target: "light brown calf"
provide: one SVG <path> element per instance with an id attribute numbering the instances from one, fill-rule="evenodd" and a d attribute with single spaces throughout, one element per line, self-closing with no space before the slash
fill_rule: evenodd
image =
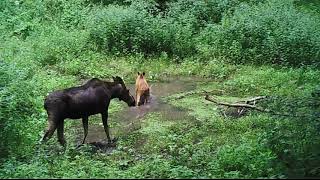
<path id="1" fill-rule="evenodd" d="M 150 97 L 150 89 L 148 84 L 145 78 L 145 73 L 144 71 L 141 75 L 138 71 L 138 76 L 137 76 L 135 85 L 136 97 L 136 106 L 139 106 L 144 104 L 148 102 Z"/>

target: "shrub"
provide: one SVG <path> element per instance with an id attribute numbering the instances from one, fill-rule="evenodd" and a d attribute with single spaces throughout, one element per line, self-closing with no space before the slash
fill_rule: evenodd
<path id="1" fill-rule="evenodd" d="M 179 22 L 174 22 L 174 19 L 166 18 L 164 19 L 159 16 L 154 17 L 149 14 L 145 8 L 139 11 L 131 7 L 125 7 L 113 5 L 110 5 L 106 8 L 96 8 L 94 14 L 89 18 L 87 26 L 89 30 L 91 39 L 96 45 L 100 51 L 115 53 L 134 53 L 155 54 L 159 54 L 162 52 L 166 52 L 170 55 L 184 56 L 188 54 L 192 54 L 193 50 L 192 36 L 192 27 Z"/>
<path id="2" fill-rule="evenodd" d="M 209 51 L 213 56 L 220 57 L 225 57 L 234 63 L 277 64 L 294 66 L 307 65 L 319 65 L 320 34 L 319 25 L 314 17 L 300 12 L 295 9 L 291 0 L 283 1 L 277 1 L 269 0 L 268 2 L 259 4 L 254 6 L 243 4 L 236 9 L 233 16 L 224 17 L 221 25 L 209 25 L 201 32 L 199 40 L 199 51 L 204 52 Z"/>
<path id="3" fill-rule="evenodd" d="M 320 146 L 319 139 L 319 133 L 320 125 L 319 118 L 313 117 L 303 117 L 305 118 L 289 119 L 280 119 L 281 123 L 277 122 L 270 124 L 265 133 L 264 137 L 266 142 L 268 146 L 276 155 L 278 160 L 286 166 L 285 170 L 283 171 L 287 177 L 291 178 L 304 177 L 319 177 L 320 174 L 318 165 L 320 162 L 320 155 L 318 150 Z M 303 103 L 299 103 L 300 105 Z"/>
<path id="4" fill-rule="evenodd" d="M 234 10 L 231 10 L 236 7 L 240 2 L 237 0 L 210 0 L 204 1 L 182 0 L 178 0 L 178 1 L 170 3 L 169 5 L 168 16 L 172 17 L 178 20 L 179 18 L 185 14 L 190 14 L 195 17 L 194 21 L 192 23 L 194 28 L 198 30 L 202 27 L 209 23 L 220 23 L 221 20 L 225 13 L 226 14 L 230 13 Z"/>
<path id="5" fill-rule="evenodd" d="M 0 70 L 0 129 L 1 133 L 0 140 L 0 147 L 1 149 L 0 158 L 4 158 L 11 155 L 11 156 L 23 158 L 30 155 L 30 153 L 34 151 L 34 147 L 42 134 L 42 132 L 45 127 L 47 115 L 43 107 L 44 98 L 47 92 L 52 91 L 53 89 L 65 87 L 70 84 L 74 79 L 63 77 L 58 81 L 57 74 L 51 74 L 49 70 L 43 73 L 29 61 L 26 58 L 24 63 L 7 62 L 5 61 L 1 63 Z"/>
<path id="6" fill-rule="evenodd" d="M 218 150 L 217 155 L 218 165 L 223 172 L 222 177 L 227 178 L 236 178 L 245 177 L 250 178 L 255 177 L 253 178 L 274 177 L 279 177 L 278 170 L 279 167 L 275 166 L 273 162 L 276 160 L 276 157 L 271 150 L 272 149 L 265 148 L 263 144 L 262 144 L 256 140 L 248 139 L 242 139 L 242 143 L 239 145 L 230 146 L 228 145 L 224 146 Z"/>
<path id="7" fill-rule="evenodd" d="M 121 52 L 133 51 L 137 49 L 136 45 L 137 41 L 136 36 L 138 29 L 143 27 L 143 20 L 145 16 L 145 12 L 139 12 L 133 9 L 127 8 L 120 6 L 110 5 L 106 8 L 95 8 L 93 12 L 94 12 L 89 18 L 87 27 L 89 30 L 91 39 L 97 46 L 101 51 L 112 52 L 112 53 Z"/>
<path id="8" fill-rule="evenodd" d="M 85 51 L 88 47 L 88 34 L 84 31 L 68 31 L 60 29 L 57 27 L 50 27 L 48 28 L 44 27 L 40 36 L 34 37 L 34 36 L 29 40 L 32 42 L 38 42 L 32 45 L 34 58 L 36 62 L 40 62 L 43 66 L 48 65 L 53 65 L 59 62 L 64 61 L 70 60 L 76 58 Z"/>
<path id="9" fill-rule="evenodd" d="M 34 106 L 37 100 L 33 85 L 26 81 L 29 71 L 27 68 L 18 68 L 13 64 L 6 63 L 2 63 L 0 67 L 1 71 L 0 78 L 1 78 L 0 91 L 0 127 L 1 131 L 0 142 L 1 151 L 0 157 L 2 158 L 8 156 L 9 154 L 16 153 L 20 155 L 25 155 L 29 149 L 25 148 L 30 143 L 32 138 L 36 135 L 32 130 L 37 127 L 35 126 L 36 122 L 31 122 L 36 117 L 33 115 L 39 113 Z"/>

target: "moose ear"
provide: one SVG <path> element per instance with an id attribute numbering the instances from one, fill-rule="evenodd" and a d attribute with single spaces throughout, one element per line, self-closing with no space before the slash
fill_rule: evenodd
<path id="1" fill-rule="evenodd" d="M 112 77 L 113 81 L 116 81 L 116 79 L 113 75 Z"/>
<path id="2" fill-rule="evenodd" d="M 144 77 L 145 73 L 145 72 L 142 73 Z"/>
<path id="3" fill-rule="evenodd" d="M 122 81 L 122 78 L 118 76 L 116 76 L 116 78 L 118 81 Z"/>

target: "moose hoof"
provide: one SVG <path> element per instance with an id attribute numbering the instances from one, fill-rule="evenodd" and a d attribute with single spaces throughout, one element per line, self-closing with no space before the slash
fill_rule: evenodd
<path id="1" fill-rule="evenodd" d="M 64 147 L 66 147 L 66 143 L 68 143 L 64 140 L 59 140 L 60 145 Z"/>
<path id="2" fill-rule="evenodd" d="M 118 137 L 117 139 L 116 137 L 111 140 L 112 143 L 116 143 L 118 141 Z"/>
<path id="3" fill-rule="evenodd" d="M 79 143 L 78 143 L 76 147 L 76 149 L 77 149 L 84 145 L 85 144 Z"/>
<path id="4" fill-rule="evenodd" d="M 114 147 L 116 144 L 117 138 L 115 138 L 111 140 L 108 140 L 107 145 L 111 147 Z"/>

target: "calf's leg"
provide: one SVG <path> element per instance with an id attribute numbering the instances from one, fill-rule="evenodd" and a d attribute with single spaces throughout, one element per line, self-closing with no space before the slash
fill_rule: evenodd
<path id="1" fill-rule="evenodd" d="M 140 93 L 136 92 L 136 106 L 139 106 L 140 104 L 140 100 L 141 96 Z"/>
<path id="2" fill-rule="evenodd" d="M 143 93 L 140 97 L 140 101 L 138 105 L 141 106 L 139 105 L 144 105 L 145 103 L 145 95 Z"/>

